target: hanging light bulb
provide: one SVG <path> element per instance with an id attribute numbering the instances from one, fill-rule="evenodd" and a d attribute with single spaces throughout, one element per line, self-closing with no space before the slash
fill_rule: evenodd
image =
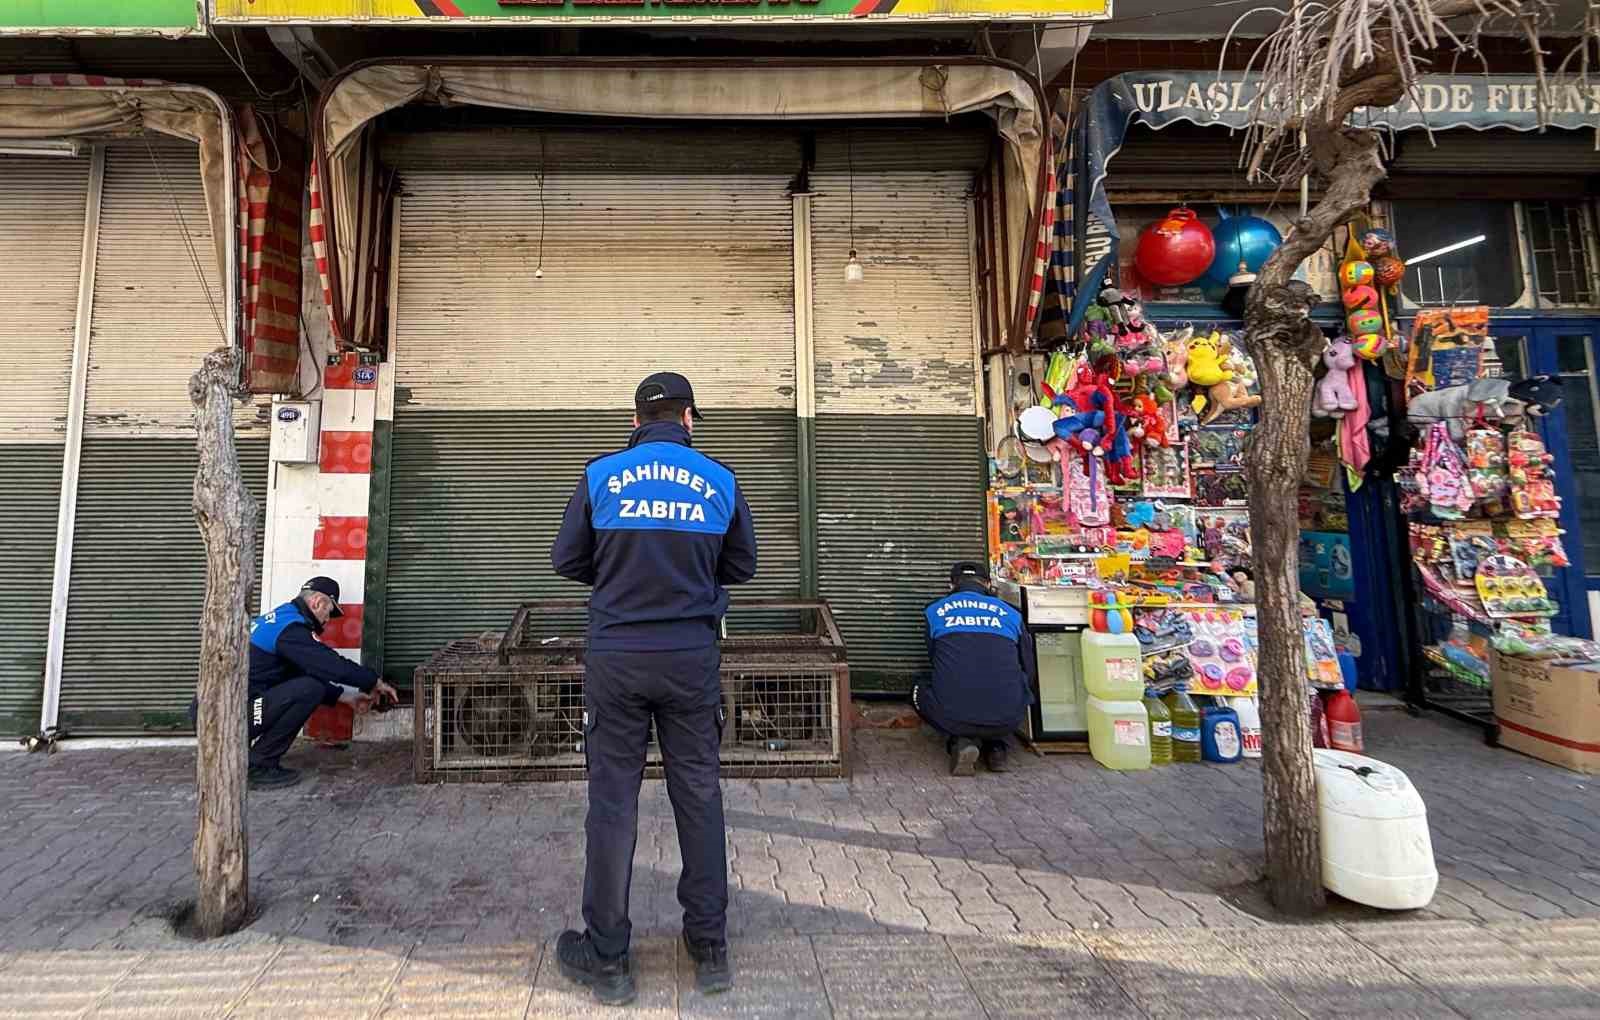
<path id="1" fill-rule="evenodd" d="M 851 132 L 847 130 L 846 134 L 847 152 L 847 165 L 849 173 L 849 234 L 850 244 L 849 255 L 845 268 L 845 280 L 848 285 L 864 282 L 864 266 L 858 257 L 854 242 L 854 181 L 853 158 L 853 141 Z"/>

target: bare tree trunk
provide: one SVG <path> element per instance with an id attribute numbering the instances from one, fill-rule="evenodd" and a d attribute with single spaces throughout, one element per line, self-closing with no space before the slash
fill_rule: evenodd
<path id="1" fill-rule="evenodd" d="M 1300 356 L 1269 346 L 1254 358 L 1263 396 L 1261 423 L 1253 431 L 1245 462 L 1251 474 L 1250 510 L 1259 643 L 1260 702 L 1263 728 L 1264 833 L 1269 893 L 1276 908 L 1295 916 L 1316 912 L 1324 906 L 1316 793 L 1310 751 L 1312 745 L 1307 706 L 1306 662 L 1299 606 L 1297 490 L 1307 464 L 1312 373 Z"/>
<path id="2" fill-rule="evenodd" d="M 1306 121 L 1313 162 L 1327 180 L 1325 196 L 1299 220 L 1262 267 L 1247 299 L 1244 345 L 1255 362 L 1262 390 L 1261 422 L 1253 431 L 1245 461 L 1251 475 L 1250 512 L 1258 616 L 1260 701 L 1263 729 L 1264 833 L 1268 892 L 1276 908 L 1301 916 L 1319 911 L 1325 902 L 1320 860 L 1320 834 L 1307 703 L 1307 665 L 1299 606 L 1298 561 L 1298 488 L 1309 458 L 1309 417 L 1314 365 L 1324 346 L 1323 333 L 1309 318 L 1319 296 L 1291 275 L 1350 215 L 1368 204 L 1373 186 L 1384 177 L 1374 132 L 1342 128 L 1346 109 L 1331 122 L 1315 116 Z M 1396 96 L 1398 78 L 1377 76 L 1341 97 L 1352 104 L 1371 97 Z"/>
<path id="3" fill-rule="evenodd" d="M 197 763 L 198 815 L 193 854 L 198 886 L 194 925 L 201 936 L 216 937 L 239 929 L 246 918 L 248 901 L 248 851 L 246 819 L 248 594 L 252 585 L 258 505 L 242 480 L 233 434 L 232 395 L 239 377 L 239 354 L 221 347 L 207 355 L 200 370 L 191 377 L 188 394 L 196 409 L 198 463 L 192 507 L 207 550 L 207 580 L 200 635 L 198 750 Z"/>

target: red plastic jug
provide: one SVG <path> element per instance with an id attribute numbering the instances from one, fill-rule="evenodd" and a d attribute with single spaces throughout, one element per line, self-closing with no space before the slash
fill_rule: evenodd
<path id="1" fill-rule="evenodd" d="M 1354 698 L 1346 690 L 1340 689 L 1327 696 L 1324 710 L 1328 725 L 1329 743 L 1333 749 L 1361 754 L 1363 748 L 1362 724 L 1359 708 Z"/>

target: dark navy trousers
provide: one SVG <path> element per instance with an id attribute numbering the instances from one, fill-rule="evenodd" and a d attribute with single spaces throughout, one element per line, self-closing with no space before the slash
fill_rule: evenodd
<path id="1" fill-rule="evenodd" d="M 728 890 L 725 827 L 719 773 L 722 714 L 719 677 L 720 651 L 715 648 L 665 652 L 589 651 L 585 671 L 585 742 L 589 783 L 583 913 L 593 943 L 602 956 L 615 957 L 627 951 L 630 943 L 629 896 L 637 835 L 638 801 L 652 719 L 663 757 L 668 794 L 674 813 L 682 858 L 678 897 L 684 913 L 683 930 L 692 938 L 725 942 Z"/>
<path id="2" fill-rule="evenodd" d="M 301 676 L 284 681 L 260 692 L 248 695 L 247 707 L 249 751 L 248 762 L 251 767 L 276 767 L 312 713 L 323 701 L 328 688 L 324 683 L 310 676 Z M 199 703 L 197 698 L 191 701 L 189 712 L 191 721 L 198 728 Z"/>

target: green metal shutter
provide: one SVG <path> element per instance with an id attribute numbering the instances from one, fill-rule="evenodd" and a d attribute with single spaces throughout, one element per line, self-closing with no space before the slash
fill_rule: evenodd
<path id="1" fill-rule="evenodd" d="M 923 606 L 948 588 L 949 567 L 958 559 L 985 559 L 983 484 L 985 459 L 977 407 L 968 185 L 971 173 L 896 170 L 861 174 L 845 173 L 814 176 L 813 267 L 816 405 L 817 544 L 819 593 L 830 602 L 849 650 L 852 684 L 859 690 L 904 690 L 928 668 Z M 849 251 L 852 189 L 855 245 L 866 267 L 862 283 L 845 283 L 842 271 Z"/>
<path id="2" fill-rule="evenodd" d="M 393 682 L 409 684 L 416 664 L 452 638 L 505 628 L 518 601 L 548 597 L 582 598 L 586 590 L 554 576 L 548 551 L 586 460 L 626 444 L 632 409 L 621 409 L 640 377 L 671 368 L 689 375 L 708 418 L 696 431 L 695 446 L 733 467 L 752 507 L 760 548 L 759 580 L 735 591 L 734 598 L 793 597 L 799 590 L 799 520 L 794 373 L 792 207 L 783 174 L 561 173 L 539 182 L 535 173 L 441 171 L 425 145 L 413 144 L 414 166 L 397 150 L 402 182 L 395 342 L 396 402 L 389 495 L 383 670 Z M 700 150 L 704 166 L 742 166 L 711 138 Z"/>
<path id="3" fill-rule="evenodd" d="M 583 412 L 498 411 L 412 412 L 397 412 L 390 500 L 388 590 L 384 672 L 394 681 L 409 684 L 414 666 L 451 639 L 506 627 L 517 604 L 530 598 L 586 598 L 587 589 L 555 576 L 548 554 L 569 499 L 589 458 L 626 444 L 631 411 Z M 696 448 L 733 466 L 750 505 L 758 533 L 759 578 L 735 591 L 735 599 L 793 597 L 799 588 L 797 481 L 794 476 L 796 426 L 792 412 L 721 410 L 696 433 Z"/>
<path id="4" fill-rule="evenodd" d="M 197 460 L 193 439 L 84 439 L 64 656 L 60 724 L 74 735 L 129 734 L 190 730 L 186 710 L 197 683 L 199 615 L 205 592 L 206 568 L 204 549 L 192 510 L 192 489 Z M 237 439 L 241 471 L 260 508 L 265 506 L 269 441 L 260 437 Z M 259 603 L 259 569 L 246 606 L 252 611 Z M 261 564 L 263 527 L 259 521 L 253 563 Z"/>
<path id="5" fill-rule="evenodd" d="M 90 161 L 86 158 L 0 156 L 0 177 L 7 185 L 0 197 L 0 266 L 6 266 L 12 282 L 0 287 L 0 431 L 0 478 L 5 479 L 5 495 L 0 500 L 0 737 L 36 732 L 39 725 L 46 651 L 77 296 Z"/>
<path id="6" fill-rule="evenodd" d="M 64 446 L 60 444 L 0 444 L 0 476 L 6 480 L 6 494 L 0 501 L 0 737 L 36 732 L 39 727 L 44 666 L 47 644 L 60 486 Z"/>
<path id="7" fill-rule="evenodd" d="M 224 290 L 217 276 L 195 145 L 174 140 L 121 142 L 108 148 L 96 264 L 85 419 L 62 673 L 60 723 L 69 732 L 82 735 L 188 731 L 186 710 L 197 681 L 199 614 L 205 591 L 206 558 L 191 506 L 197 456 L 187 382 L 205 354 L 224 341 L 215 315 L 227 315 Z M 257 406 L 240 405 L 236 443 L 244 479 L 264 509 L 268 442 Z M 254 562 L 260 568 L 262 530 L 259 521 Z M 247 606 L 259 605 L 259 578 Z"/>
<path id="8" fill-rule="evenodd" d="M 818 560 L 820 594 L 829 601 L 849 650 L 852 685 L 859 690 L 905 690 L 928 667 L 923 607 L 948 590 L 949 569 L 955 560 L 985 560 L 981 424 L 974 418 L 911 415 L 891 420 L 871 415 L 818 415 L 817 424 Z"/>

